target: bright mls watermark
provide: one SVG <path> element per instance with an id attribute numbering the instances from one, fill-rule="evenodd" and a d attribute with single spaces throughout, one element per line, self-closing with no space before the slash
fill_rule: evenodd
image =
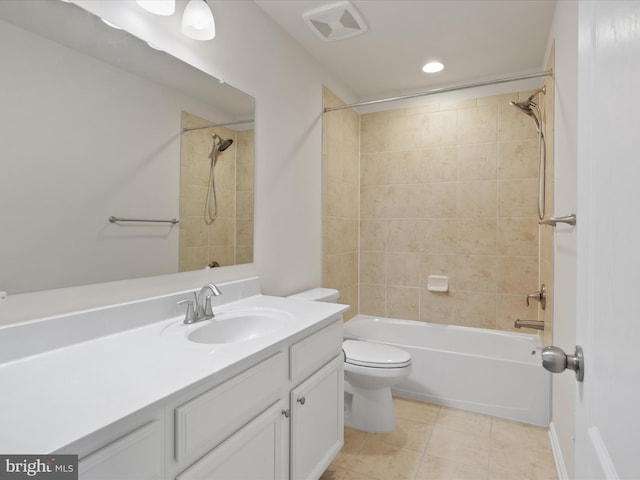
<path id="1" fill-rule="evenodd" d="M 59 480 L 78 480 L 78 456 L 65 454 L 63 455 L 0 455 L 0 480 L 25 480 L 36 479 Z"/>

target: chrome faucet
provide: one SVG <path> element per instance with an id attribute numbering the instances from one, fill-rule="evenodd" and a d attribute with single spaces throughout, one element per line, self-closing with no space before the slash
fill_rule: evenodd
<path id="1" fill-rule="evenodd" d="M 532 320 L 525 320 L 517 319 L 514 324 L 515 329 L 516 328 L 530 328 L 540 330 L 544 330 L 544 321 Z"/>
<path id="2" fill-rule="evenodd" d="M 216 285 L 210 283 L 202 287 L 198 293 L 193 292 L 194 300 L 183 300 L 177 303 L 180 304 L 187 304 L 187 309 L 185 314 L 184 323 L 189 324 L 195 323 L 203 320 L 207 320 L 215 317 L 212 306 L 211 301 L 212 296 L 218 296 L 222 294 Z M 211 292 L 211 295 L 206 295 L 207 290 Z"/>

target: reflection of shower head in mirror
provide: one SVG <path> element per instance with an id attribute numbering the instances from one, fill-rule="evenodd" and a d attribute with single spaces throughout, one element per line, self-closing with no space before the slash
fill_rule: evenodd
<path id="1" fill-rule="evenodd" d="M 211 159 L 214 167 L 218 159 L 218 155 L 226 150 L 232 145 L 233 141 L 232 139 L 225 139 L 214 133 L 212 135 L 213 140 L 213 144 L 211 153 L 208 157 Z"/>
<path id="2" fill-rule="evenodd" d="M 225 140 L 221 140 L 219 144 L 218 145 L 218 150 L 219 152 L 223 152 L 228 148 L 230 147 L 233 142 L 233 140 L 231 139 L 227 139 Z"/>
<path id="3" fill-rule="evenodd" d="M 218 160 L 218 156 L 232 145 L 233 141 L 232 139 L 224 139 L 215 133 L 212 134 L 213 143 L 212 150 L 209 156 L 211 163 L 208 186 L 206 203 L 205 204 L 205 223 L 212 224 L 218 216 L 218 208 L 215 184 L 214 170 Z M 213 202 L 213 212 L 211 211 Z"/>
<path id="4" fill-rule="evenodd" d="M 226 149 L 230 147 L 234 140 L 230 139 L 224 139 L 218 135 L 214 133 L 213 132 L 212 137 L 214 140 L 214 149 L 216 149 L 220 152 L 224 152 Z M 217 139 L 217 144 L 216 142 Z"/>

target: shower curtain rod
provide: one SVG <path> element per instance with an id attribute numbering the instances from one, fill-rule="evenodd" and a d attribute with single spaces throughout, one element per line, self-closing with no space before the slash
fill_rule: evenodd
<path id="1" fill-rule="evenodd" d="M 542 72 L 527 74 L 516 76 L 485 81 L 466 84 L 449 87 L 437 88 L 423 92 L 394 97 L 355 103 L 338 106 L 324 108 L 324 113 L 350 108 L 372 105 L 394 101 L 408 99 L 461 90 L 472 88 L 511 82 L 553 75 L 553 70 L 551 69 Z"/>
<path id="2" fill-rule="evenodd" d="M 204 129 L 209 128 L 225 126 L 237 125 L 242 124 L 252 123 L 255 121 L 253 120 L 242 120 L 244 121 L 239 121 L 222 123 L 214 124 L 210 124 L 198 127 L 183 128 L 182 130 L 183 134 L 185 132 Z"/>

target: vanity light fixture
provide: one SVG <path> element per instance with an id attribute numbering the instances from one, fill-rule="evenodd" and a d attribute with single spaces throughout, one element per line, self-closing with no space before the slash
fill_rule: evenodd
<path id="1" fill-rule="evenodd" d="M 149 12 L 158 15 L 164 16 L 168 16 L 172 15 L 175 11 L 175 0 L 136 0 L 138 5 Z"/>
<path id="2" fill-rule="evenodd" d="M 184 11 L 182 19 L 182 32 L 187 36 L 196 40 L 212 40 L 215 36 L 215 24 L 212 12 L 206 0 L 190 0 Z"/>
<path id="3" fill-rule="evenodd" d="M 426 64 L 422 67 L 422 70 L 426 73 L 436 73 L 441 71 L 444 69 L 444 65 L 442 63 L 435 61 L 433 61 Z"/>

